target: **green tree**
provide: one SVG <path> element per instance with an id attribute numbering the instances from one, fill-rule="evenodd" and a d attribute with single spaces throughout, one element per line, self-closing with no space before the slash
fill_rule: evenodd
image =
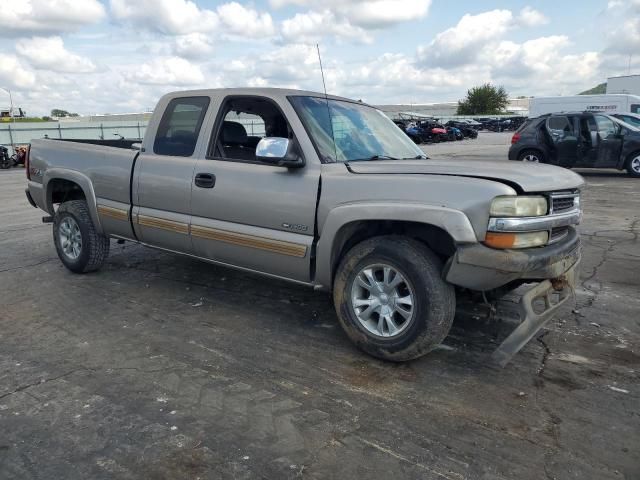
<path id="1" fill-rule="evenodd" d="M 467 91 L 466 97 L 462 100 L 458 102 L 457 115 L 463 115 L 498 114 L 503 113 L 509 102 L 507 93 L 503 86 L 496 87 L 489 83 L 487 83 L 481 86 L 474 87 Z"/>
<path id="2" fill-rule="evenodd" d="M 65 110 L 59 109 L 54 109 L 52 110 L 51 111 L 51 117 L 75 117 L 80 116 L 76 113 L 71 113 Z"/>

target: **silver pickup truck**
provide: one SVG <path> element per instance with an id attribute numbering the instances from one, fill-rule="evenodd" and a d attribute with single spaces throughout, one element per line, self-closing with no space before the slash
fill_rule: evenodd
<path id="1" fill-rule="evenodd" d="M 450 330 L 456 309 L 456 297 L 476 292 L 476 298 L 492 299 L 527 282 L 533 284 L 520 301 L 522 322 L 494 352 L 495 361 L 504 365 L 546 323 L 572 292 L 581 249 L 576 226 L 581 218 L 579 190 L 584 183 L 579 175 L 554 166 L 505 162 L 431 161 L 382 112 L 361 102 L 311 92 L 277 89 L 219 89 L 170 93 L 159 101 L 142 142 L 33 140 L 27 160 L 28 201 L 50 214 L 43 220 L 52 222 L 54 245 L 63 264 L 74 273 L 97 271 L 108 257 L 110 238 L 136 242 L 215 263 L 332 291 L 337 316 L 348 337 L 361 349 L 379 358 L 403 362 L 423 355 L 441 343 Z"/>

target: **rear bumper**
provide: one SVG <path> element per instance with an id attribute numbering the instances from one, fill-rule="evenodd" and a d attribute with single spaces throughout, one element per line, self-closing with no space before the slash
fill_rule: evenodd
<path id="1" fill-rule="evenodd" d="M 545 247 L 519 250 L 499 250 L 490 248 L 480 243 L 467 246 L 460 246 L 455 254 L 445 267 L 445 278 L 449 283 L 474 290 L 486 291 L 495 289 L 516 280 L 537 281 L 558 278 L 579 262 L 581 257 L 580 238 L 577 232 L 573 227 L 569 227 L 569 233 L 562 241 Z"/>

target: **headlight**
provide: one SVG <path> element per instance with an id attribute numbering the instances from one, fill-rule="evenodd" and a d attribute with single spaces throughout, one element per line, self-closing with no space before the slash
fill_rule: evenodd
<path id="1" fill-rule="evenodd" d="M 546 214 L 548 210 L 548 204 L 546 198 L 541 196 L 504 196 L 500 197 L 496 197 L 491 204 L 490 213 L 491 217 L 522 217 L 541 216 Z"/>
<path id="2" fill-rule="evenodd" d="M 486 245 L 493 248 L 504 249 L 511 249 L 528 248 L 542 246 L 547 244 L 549 239 L 549 234 L 545 231 L 540 232 L 513 233 L 507 232 L 503 233 L 491 232 L 486 232 L 485 243 Z"/>

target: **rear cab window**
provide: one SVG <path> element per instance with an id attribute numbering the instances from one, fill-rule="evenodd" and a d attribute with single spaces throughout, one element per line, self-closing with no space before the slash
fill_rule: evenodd
<path id="1" fill-rule="evenodd" d="M 209 97 L 184 97 L 171 99 L 164 112 L 155 137 L 153 150 L 155 154 L 159 155 L 188 157 L 193 155 L 201 127 L 210 101 Z"/>

